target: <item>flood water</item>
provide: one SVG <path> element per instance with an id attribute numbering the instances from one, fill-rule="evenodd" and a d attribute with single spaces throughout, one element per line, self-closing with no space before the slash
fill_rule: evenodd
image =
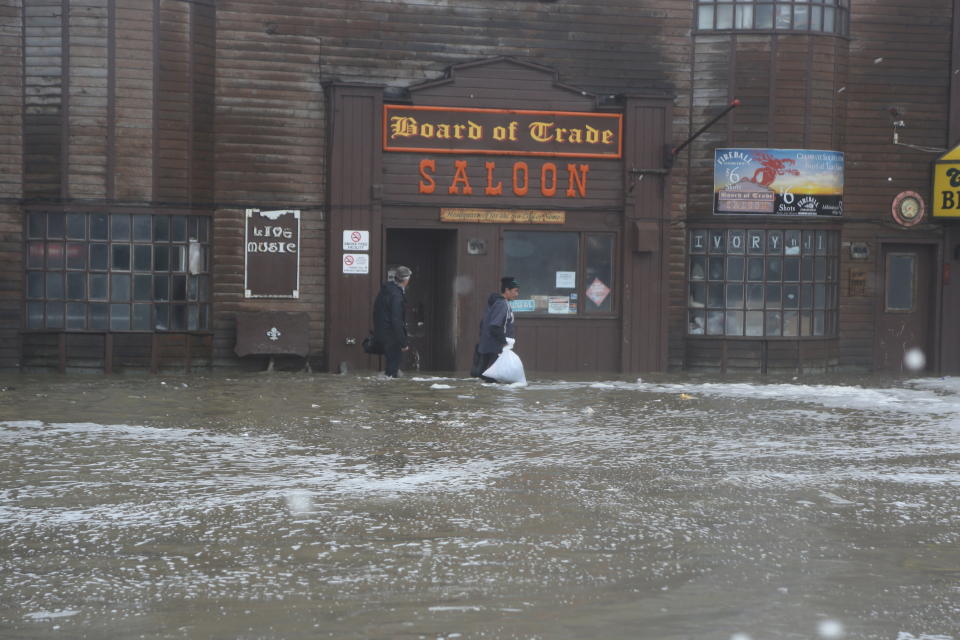
<path id="1" fill-rule="evenodd" d="M 372 376 L 280 373 L 167 376 L 0 376 L 0 638 L 447 639 L 457 638 L 715 640 L 819 639 L 960 640 L 960 379 L 872 380 L 858 378 L 739 381 L 669 376 L 596 380 L 531 379 L 526 388 L 483 385 L 475 379 L 424 375 L 388 380 Z"/>

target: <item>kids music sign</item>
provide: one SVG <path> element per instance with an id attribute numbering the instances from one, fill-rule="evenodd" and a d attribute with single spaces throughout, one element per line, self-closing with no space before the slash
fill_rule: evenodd
<path id="1" fill-rule="evenodd" d="M 831 151 L 788 149 L 747 149 L 721 148 L 715 150 L 714 189 L 714 214 L 751 214 L 789 216 L 841 216 L 843 211 L 842 200 L 844 173 L 844 157 L 842 153 Z"/>
<path id="2" fill-rule="evenodd" d="M 500 196 L 509 195 L 520 197 L 535 193 L 547 197 L 586 198 L 590 165 L 582 159 L 619 159 L 622 155 L 622 115 L 607 113 L 384 105 L 383 148 L 385 152 L 408 152 L 425 154 L 418 164 L 418 193 L 425 194 Z M 513 161 L 445 158 L 436 154 L 452 155 L 514 156 Z"/>

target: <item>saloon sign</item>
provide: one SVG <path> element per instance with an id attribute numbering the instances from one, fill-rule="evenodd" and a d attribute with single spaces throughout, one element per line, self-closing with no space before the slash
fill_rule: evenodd
<path id="1" fill-rule="evenodd" d="M 843 211 L 842 200 L 844 173 L 844 157 L 842 153 L 830 151 L 787 149 L 744 149 L 723 148 L 715 150 L 714 214 L 752 214 L 790 216 L 841 216 Z"/>
<path id="2" fill-rule="evenodd" d="M 499 196 L 523 197 L 534 194 L 548 198 L 587 198 L 590 166 L 586 159 L 619 159 L 622 155 L 622 114 L 575 112 L 384 105 L 383 151 L 423 154 L 417 165 L 417 189 L 420 194 Z M 450 155 L 489 157 L 485 159 L 452 158 Z M 511 156 L 515 158 L 495 158 L 491 156 Z"/>

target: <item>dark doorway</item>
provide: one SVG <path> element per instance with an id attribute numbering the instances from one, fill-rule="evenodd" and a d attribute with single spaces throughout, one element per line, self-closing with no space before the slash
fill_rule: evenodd
<path id="1" fill-rule="evenodd" d="M 878 370 L 892 373 L 930 371 L 935 370 L 934 331 L 934 311 L 936 304 L 935 246 L 929 245 L 904 244 L 885 244 L 882 248 L 882 293 L 878 317 L 876 358 Z M 918 358 L 915 351 L 905 363 L 905 355 L 913 350 L 919 350 L 923 355 L 922 359 Z"/>
<path id="2" fill-rule="evenodd" d="M 455 367 L 456 341 L 456 325 L 454 283 L 456 272 L 456 231 L 429 229 L 388 229 L 385 234 L 386 240 L 385 256 L 388 269 L 397 265 L 407 266 L 414 272 L 407 293 L 407 321 L 411 348 L 400 368 L 405 371 L 453 371 Z"/>

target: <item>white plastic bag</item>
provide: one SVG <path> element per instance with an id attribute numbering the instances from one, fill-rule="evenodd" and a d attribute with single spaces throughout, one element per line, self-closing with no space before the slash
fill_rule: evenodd
<path id="1" fill-rule="evenodd" d="M 507 338 L 507 345 L 505 345 L 497 359 L 487 370 L 483 372 L 483 376 L 505 383 L 512 383 L 522 385 L 526 385 L 526 380 L 522 362 L 519 357 L 513 350 L 513 346 L 516 341 L 512 338 Z"/>

